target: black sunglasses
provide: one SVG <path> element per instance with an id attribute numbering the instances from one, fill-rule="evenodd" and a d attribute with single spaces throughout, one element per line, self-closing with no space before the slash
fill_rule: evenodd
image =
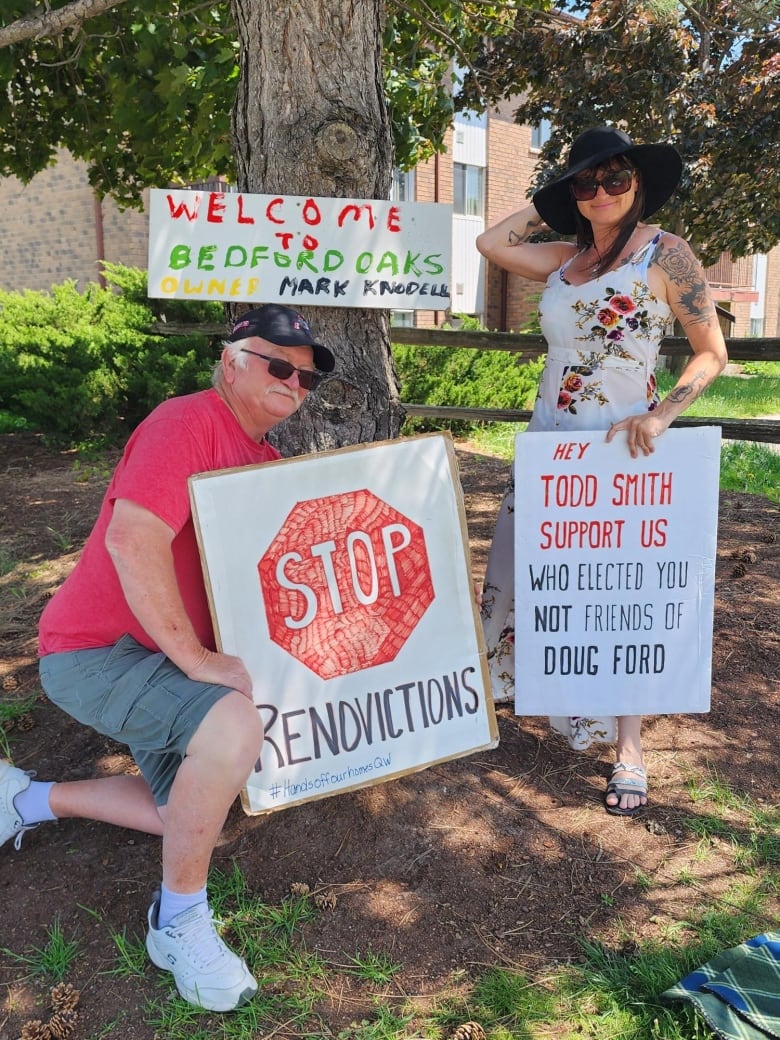
<path id="1" fill-rule="evenodd" d="M 298 368 L 282 358 L 270 356 L 245 348 L 240 348 L 241 352 L 247 353 L 262 359 L 268 363 L 268 372 L 273 377 L 283 381 L 289 379 L 294 373 L 298 373 L 298 382 L 302 389 L 309 390 L 316 389 L 324 377 L 322 373 L 313 370 Z"/>
<path id="2" fill-rule="evenodd" d="M 571 188 L 572 194 L 577 201 L 589 201 L 595 198 L 599 187 L 603 187 L 606 193 L 611 196 L 618 196 L 626 193 L 629 189 L 633 180 L 634 170 L 620 170 L 608 174 L 600 180 L 595 179 L 579 180 L 571 180 Z"/>

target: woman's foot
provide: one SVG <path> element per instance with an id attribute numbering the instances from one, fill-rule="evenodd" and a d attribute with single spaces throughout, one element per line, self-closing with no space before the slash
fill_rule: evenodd
<path id="1" fill-rule="evenodd" d="M 607 812 L 614 815 L 627 816 L 636 814 L 647 806 L 647 778 L 646 771 L 643 766 L 617 761 L 614 766 L 607 787 L 605 799 L 605 807 Z"/>

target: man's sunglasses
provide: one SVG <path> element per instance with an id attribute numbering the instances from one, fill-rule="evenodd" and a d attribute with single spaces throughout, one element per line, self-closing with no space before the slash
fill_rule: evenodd
<path id="1" fill-rule="evenodd" d="M 268 371 L 271 376 L 283 381 L 288 379 L 297 372 L 300 387 L 305 390 L 312 390 L 317 388 L 324 377 L 322 373 L 308 369 L 298 368 L 282 358 L 270 356 L 245 348 L 240 348 L 241 352 L 247 353 L 262 359 L 268 363 Z"/>
<path id="2" fill-rule="evenodd" d="M 606 193 L 611 196 L 618 196 L 626 193 L 629 189 L 633 180 L 634 172 L 630 170 L 621 170 L 606 175 L 601 180 L 593 179 L 582 180 L 572 179 L 571 184 L 571 190 L 574 197 L 577 201 L 589 201 L 595 198 L 599 187 L 603 187 Z"/>

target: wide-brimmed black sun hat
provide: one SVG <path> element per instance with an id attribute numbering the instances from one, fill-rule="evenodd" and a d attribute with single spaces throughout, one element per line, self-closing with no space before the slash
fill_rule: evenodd
<path id="1" fill-rule="evenodd" d="M 578 173 L 595 167 L 618 155 L 625 155 L 640 172 L 644 194 L 643 220 L 657 211 L 671 197 L 681 177 L 683 166 L 681 157 L 673 146 L 667 143 L 636 145 L 624 131 L 611 126 L 601 126 L 586 130 L 576 138 L 569 153 L 567 170 L 533 194 L 533 202 L 538 213 L 551 228 L 563 234 L 573 234 L 576 230 L 576 204 L 570 192 L 570 181 Z"/>

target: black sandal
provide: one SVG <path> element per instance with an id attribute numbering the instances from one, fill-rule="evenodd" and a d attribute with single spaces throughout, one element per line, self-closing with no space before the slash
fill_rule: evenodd
<path id="1" fill-rule="evenodd" d="M 620 762 L 616 762 L 612 770 L 611 776 L 608 782 L 604 804 L 607 812 L 613 815 L 624 816 L 632 816 L 647 808 L 647 803 L 638 805 L 633 808 L 620 808 L 620 799 L 623 795 L 634 794 L 646 798 L 648 787 L 646 769 L 641 766 Z M 631 777 L 614 780 L 615 773 L 620 771 L 633 773 L 638 778 Z M 605 799 L 611 795 L 618 797 L 618 804 L 610 805 Z"/>

